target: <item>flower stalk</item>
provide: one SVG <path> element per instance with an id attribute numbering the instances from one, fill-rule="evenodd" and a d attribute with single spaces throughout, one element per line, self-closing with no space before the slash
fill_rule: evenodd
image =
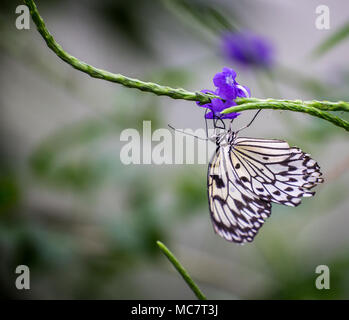
<path id="1" fill-rule="evenodd" d="M 46 27 L 44 20 L 41 17 L 33 0 L 24 0 L 30 11 L 31 16 L 39 32 L 45 41 L 48 47 L 61 59 L 76 69 L 87 74 L 91 77 L 120 84 L 127 87 L 132 88 L 162 96 L 167 96 L 174 99 L 179 99 L 199 102 L 201 104 L 209 104 L 213 98 L 222 99 L 212 93 L 192 92 L 188 91 L 182 88 L 173 88 L 150 82 L 146 82 L 119 74 L 112 73 L 108 71 L 94 67 L 80 60 L 66 52 L 55 40 Z M 269 109 L 288 110 L 298 112 L 302 112 L 328 121 L 349 131 L 349 122 L 331 114 L 326 111 L 349 111 L 349 102 L 310 101 L 290 100 L 259 99 L 255 98 L 237 98 L 236 102 L 238 106 L 234 106 L 223 111 L 222 114 L 254 109 Z"/>
<path id="2" fill-rule="evenodd" d="M 239 105 L 241 105 L 249 103 L 258 103 L 268 105 L 268 103 L 281 103 L 279 104 L 295 103 L 308 107 L 312 107 L 325 111 L 342 111 L 349 112 L 349 102 L 341 101 L 336 102 L 326 101 L 321 101 L 313 100 L 307 101 L 297 100 L 275 99 L 268 99 L 248 98 L 238 98 L 235 102 Z"/>
<path id="3" fill-rule="evenodd" d="M 237 98 L 236 102 L 238 106 L 234 106 L 230 108 L 225 109 L 220 113 L 225 114 L 234 113 L 246 110 L 261 109 L 287 110 L 297 112 L 307 113 L 308 114 L 328 121 L 335 125 L 343 128 L 347 131 L 349 131 L 349 122 L 338 117 L 326 111 L 349 111 L 349 103 L 340 101 L 341 102 L 311 101 L 289 100 L 259 99 L 251 98 Z"/>
<path id="4" fill-rule="evenodd" d="M 181 99 L 193 101 L 199 101 L 204 104 L 210 102 L 211 98 L 216 96 L 209 94 L 204 94 L 200 92 L 191 92 L 181 88 L 173 88 L 150 82 L 146 82 L 119 74 L 112 73 L 102 69 L 96 68 L 80 60 L 66 52 L 55 40 L 46 27 L 45 23 L 38 11 L 35 2 L 32 0 L 24 0 L 24 3 L 28 6 L 32 18 L 39 32 L 44 39 L 48 47 L 61 59 L 72 66 L 74 68 L 89 75 L 94 78 L 105 80 L 111 82 L 117 83 L 130 88 L 135 88 L 139 90 L 153 93 L 160 96 L 163 95 L 168 96 L 174 99 Z"/>
<path id="5" fill-rule="evenodd" d="M 169 260 L 176 269 L 181 275 L 190 288 L 194 293 L 199 300 L 206 300 L 206 296 L 204 295 L 196 284 L 192 279 L 188 273 L 176 258 L 173 254 L 162 242 L 158 241 L 157 240 L 157 244 L 160 249 Z"/>

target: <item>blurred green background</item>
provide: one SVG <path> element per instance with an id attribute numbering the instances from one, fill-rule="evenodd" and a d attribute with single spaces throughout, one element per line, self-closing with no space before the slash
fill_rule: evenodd
<path id="1" fill-rule="evenodd" d="M 215 299 L 347 299 L 349 295 L 349 213 L 348 185 L 349 152 L 348 133 L 321 120 L 293 113 L 266 110 L 246 132 L 247 136 L 282 138 L 312 154 L 322 168 L 326 182 L 317 188 L 317 195 L 296 208 L 273 205 L 273 213 L 252 244 L 241 246 L 226 242 L 214 234 L 209 217 L 206 186 L 206 165 L 123 165 L 120 161 L 120 132 L 127 128 L 142 129 L 142 120 L 152 120 L 152 130 L 166 127 L 168 122 L 177 128 L 204 128 L 203 111 L 193 103 L 154 96 L 88 77 L 62 62 L 48 49 L 32 23 L 30 30 L 17 30 L 15 26 L 15 8 L 21 1 L 4 1 L 0 19 L 0 107 L 0 297 L 14 299 L 192 299 L 193 294 L 158 249 L 155 242 L 160 239 L 173 251 L 208 297 Z M 226 65 L 238 71 L 238 82 L 251 88 L 252 96 L 297 99 L 349 100 L 348 32 L 339 31 L 349 22 L 349 4 L 345 1 L 287 1 L 265 0 L 255 1 L 163 0 L 57 1 L 36 1 L 40 12 L 56 39 L 68 52 L 97 67 L 145 80 L 191 90 L 212 89 L 212 76 Z M 228 30 L 249 29 L 269 39 L 275 47 L 275 63 L 269 71 L 240 67 L 222 57 L 219 48 L 221 31 Z M 15 289 L 15 267 L 21 264 L 29 265 L 31 272 L 31 287 L 28 291 Z M 330 7 L 331 30 L 315 29 L 315 8 L 321 3 Z M 331 273 L 330 290 L 317 290 L 315 268 L 319 265 L 328 265 Z M 342 32 L 340 41 L 331 41 L 321 56 L 315 57 L 311 52 L 337 32 Z M 238 121 L 239 127 L 248 121 L 253 113 L 245 111 Z"/>

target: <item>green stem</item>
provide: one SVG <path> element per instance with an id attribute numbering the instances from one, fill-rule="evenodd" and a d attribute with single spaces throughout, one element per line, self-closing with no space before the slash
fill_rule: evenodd
<path id="1" fill-rule="evenodd" d="M 160 249 L 165 255 L 181 275 L 190 288 L 192 290 L 199 300 L 206 300 L 206 299 L 205 295 L 201 292 L 199 288 L 192 279 L 188 273 L 176 258 L 173 254 L 162 242 L 158 241 L 157 240 L 157 244 Z"/>
<path id="2" fill-rule="evenodd" d="M 321 110 L 328 111 L 342 111 L 349 112 L 349 103 L 344 101 L 333 102 L 327 101 L 319 101 L 314 100 L 310 101 L 304 101 L 304 104 Z"/>
<path id="3" fill-rule="evenodd" d="M 121 84 L 126 87 L 138 89 L 142 91 L 151 92 L 157 95 L 165 95 L 175 99 L 181 99 L 194 101 L 198 101 L 204 104 L 209 103 L 211 98 L 216 96 L 208 94 L 204 94 L 200 92 L 190 92 L 184 89 L 180 88 L 175 89 L 167 86 L 162 86 L 156 83 L 146 82 L 124 76 L 120 74 L 116 74 L 100 69 L 94 67 L 86 63 L 79 60 L 75 57 L 64 51 L 62 47 L 57 43 L 46 27 L 44 22 L 38 11 L 36 6 L 33 0 L 24 0 L 24 3 L 29 7 L 31 16 L 39 32 L 44 39 L 48 47 L 60 58 L 74 68 L 83 72 L 94 78 L 102 79 L 108 81 Z"/>
<path id="4" fill-rule="evenodd" d="M 235 102 L 239 105 L 229 108 L 225 109 L 221 114 L 228 114 L 234 112 L 238 112 L 246 110 L 259 109 L 265 109 L 288 110 L 298 112 L 306 113 L 313 116 L 326 120 L 338 126 L 343 128 L 347 131 L 349 131 L 349 122 L 344 120 L 323 110 L 338 111 L 348 111 L 348 103 L 344 102 L 332 103 L 326 104 L 326 102 L 312 101 L 287 100 L 262 99 L 248 98 L 238 98 Z M 315 105 L 323 109 L 321 109 L 314 107 Z"/>
<path id="5" fill-rule="evenodd" d="M 322 101 L 313 100 L 309 101 L 294 100 L 278 99 L 268 99 L 248 98 L 238 98 L 236 101 L 238 105 L 240 105 L 248 103 L 258 103 L 262 104 L 275 103 L 281 104 L 290 103 L 295 103 L 300 105 L 303 106 L 313 107 L 324 111 L 342 111 L 349 112 L 349 102 L 339 101 L 338 102 Z"/>
<path id="6" fill-rule="evenodd" d="M 140 80 L 127 77 L 120 74 L 116 74 L 100 69 L 94 67 L 80 60 L 66 52 L 63 49 L 55 40 L 46 27 L 44 22 L 39 13 L 33 0 L 24 0 L 24 3 L 29 7 L 32 19 L 36 25 L 39 32 L 44 39 L 49 48 L 60 58 L 74 68 L 83 72 L 94 78 L 102 79 L 108 81 L 120 84 L 130 88 L 135 88 L 139 90 L 153 93 L 157 95 L 163 95 L 168 96 L 174 99 L 180 99 L 200 102 L 202 104 L 206 104 L 210 102 L 212 98 L 220 98 L 212 94 L 204 94 L 200 92 L 191 92 L 181 88 L 173 88 L 149 82 L 144 82 Z M 349 131 L 349 123 L 346 121 L 325 111 L 349 111 L 349 103 L 341 101 L 337 102 L 319 101 L 281 100 L 248 98 L 237 98 L 238 106 L 227 109 L 222 113 L 228 113 L 246 110 L 263 108 L 268 109 L 273 109 L 288 110 L 306 113 L 326 120 Z"/>

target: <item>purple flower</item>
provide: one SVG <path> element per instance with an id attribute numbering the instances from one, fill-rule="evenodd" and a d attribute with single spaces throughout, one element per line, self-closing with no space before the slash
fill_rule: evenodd
<path id="1" fill-rule="evenodd" d="M 245 97 L 250 96 L 250 89 L 246 87 L 239 85 L 237 81 L 235 80 L 236 76 L 236 72 L 232 69 L 225 67 L 220 74 L 219 72 L 214 76 L 213 81 L 214 85 L 217 87 L 216 94 L 222 98 L 226 100 L 233 100 L 237 97 Z"/>
<path id="2" fill-rule="evenodd" d="M 210 103 L 203 105 L 201 105 L 198 101 L 197 104 L 198 106 L 203 107 L 210 109 L 210 111 L 206 113 L 205 118 L 208 119 L 212 119 L 215 117 L 213 116 L 218 117 L 218 116 L 223 119 L 232 119 L 236 118 L 239 114 L 240 113 L 232 113 L 228 114 L 220 115 L 220 112 L 227 108 L 237 104 L 234 101 L 230 100 L 224 100 L 217 98 L 213 98 Z M 217 95 L 217 92 L 216 92 L 209 90 L 201 90 L 201 92 L 206 93 L 211 93 Z"/>
<path id="3" fill-rule="evenodd" d="M 217 94 L 224 99 L 231 100 L 235 99 L 237 96 L 236 79 L 235 81 L 236 76 L 236 72 L 232 69 L 227 68 L 225 67 L 221 73 L 218 73 L 214 76 L 213 81 L 214 84 L 217 88 Z"/>
<path id="4" fill-rule="evenodd" d="M 266 68 L 271 66 L 273 63 L 273 48 L 270 42 L 266 39 L 251 32 L 247 31 L 243 31 L 241 32 L 231 33 L 231 32 L 223 34 L 222 41 L 222 48 L 223 54 L 227 59 L 232 61 L 237 62 L 245 66 L 249 66 L 262 67 Z"/>
<path id="5" fill-rule="evenodd" d="M 205 118 L 211 119 L 218 116 L 223 119 L 233 119 L 237 117 L 240 113 L 220 114 L 223 110 L 236 105 L 234 100 L 238 97 L 250 97 L 250 88 L 240 85 L 236 80 L 236 73 L 233 69 L 227 68 L 223 68 L 222 72 L 216 74 L 213 79 L 214 84 L 216 87 L 216 91 L 207 90 L 203 90 L 200 92 L 207 93 L 211 93 L 218 96 L 223 99 L 216 98 L 212 98 L 210 103 L 202 105 L 197 101 L 197 105 L 210 109 L 210 111 L 206 114 Z"/>
<path id="6" fill-rule="evenodd" d="M 219 99 L 212 99 L 212 107 L 211 109 L 212 111 L 206 113 L 205 118 L 210 119 L 212 119 L 218 117 L 222 119 L 234 119 L 240 115 L 240 113 L 232 112 L 234 113 L 224 114 L 220 114 L 220 112 L 232 106 L 236 105 L 236 103 L 235 102 L 231 103 L 224 102 L 223 100 Z"/>

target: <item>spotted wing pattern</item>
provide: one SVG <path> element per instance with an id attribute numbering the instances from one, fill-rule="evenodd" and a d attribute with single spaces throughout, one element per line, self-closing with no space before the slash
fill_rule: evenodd
<path id="1" fill-rule="evenodd" d="M 314 195 L 312 188 L 323 181 L 318 164 L 307 154 L 295 147 L 290 148 L 287 142 L 280 140 L 273 140 L 249 138 L 236 138 L 231 145 L 219 146 L 208 168 L 208 193 L 210 213 L 214 229 L 219 235 L 229 241 L 240 243 L 251 242 L 264 222 L 271 215 L 271 202 L 292 206 L 299 205 L 302 197 L 309 197 Z"/>
<path id="2" fill-rule="evenodd" d="M 271 204 L 261 199 L 243 185 L 229 159 L 229 153 L 230 145 L 223 147 L 219 147 L 217 151 L 209 165 L 208 172 L 208 190 L 209 206 L 214 229 L 219 235 L 229 241 L 240 243 L 251 242 L 266 219 L 270 216 L 271 210 Z"/>
<path id="3" fill-rule="evenodd" d="M 301 197 L 310 197 L 316 193 L 310 190 L 324 180 L 321 177 L 320 167 L 312 158 L 297 147 L 290 148 L 287 142 L 280 140 L 273 140 L 249 138 L 237 138 L 232 146 L 230 156 L 230 160 L 237 174 L 244 186 L 258 196 L 262 200 L 290 206 L 298 206 L 301 202 Z"/>

